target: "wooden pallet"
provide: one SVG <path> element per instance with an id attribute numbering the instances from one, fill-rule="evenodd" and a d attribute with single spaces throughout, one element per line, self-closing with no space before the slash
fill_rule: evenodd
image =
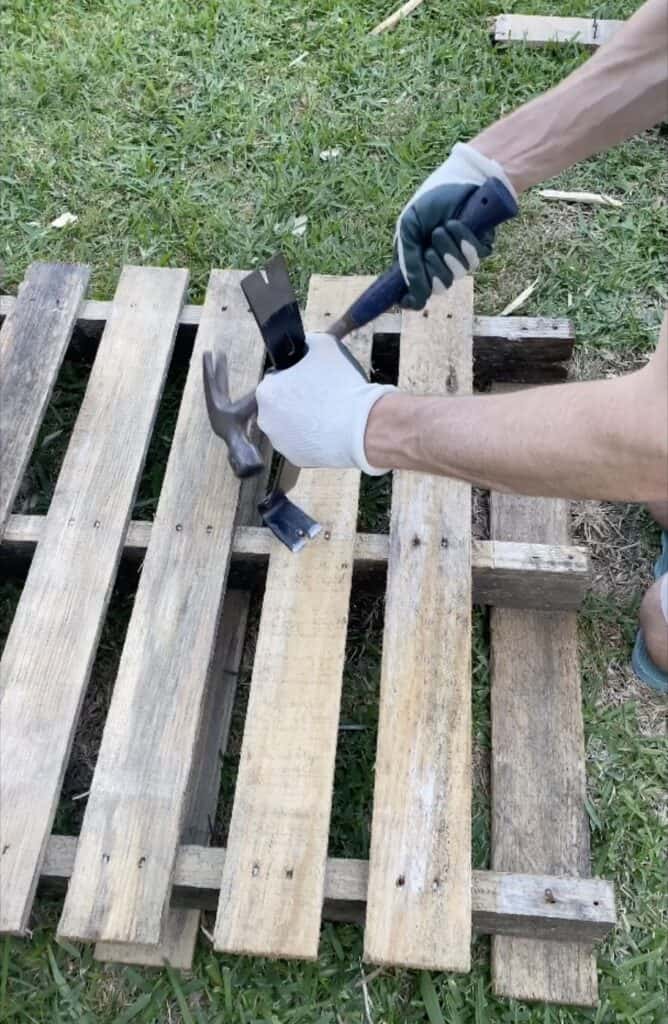
<path id="1" fill-rule="evenodd" d="M 294 497 L 325 526 L 321 537 L 295 557 L 252 519 L 254 493 L 232 477 L 223 444 L 211 433 L 202 399 L 201 350 L 216 345 L 227 351 L 233 395 L 253 387 L 262 372 L 263 345 L 239 289 L 240 271 L 212 271 L 203 307 L 184 306 L 188 274 L 183 270 L 125 267 L 112 303 L 86 302 L 87 267 L 40 264 L 31 267 L 17 297 L 0 299 L 0 379 L 3 383 L 0 518 L 1 552 L 32 561 L 3 655 L 0 758 L 0 933 L 25 935 L 38 883 L 67 885 L 59 935 L 95 943 L 99 959 L 189 967 L 203 909 L 215 909 L 214 947 L 231 953 L 316 958 L 322 917 L 366 922 L 365 956 L 373 962 L 467 972 L 472 931 L 494 934 L 494 983 L 499 994 L 591 1004 L 597 1000 L 593 946 L 615 923 L 613 886 L 589 875 L 579 674 L 573 622 L 588 579 L 587 553 L 569 543 L 563 503 L 492 496 L 492 539 L 472 541 L 470 487 L 460 482 L 401 472 L 394 475 L 390 536 L 356 532 L 360 473 L 303 471 Z M 567 321 L 473 317 L 473 285 L 465 280 L 420 313 L 391 314 L 354 335 L 350 343 L 362 364 L 400 343 L 399 383 L 413 390 L 462 394 L 478 379 L 562 379 L 574 339 Z M 347 624 L 354 567 L 388 572 L 370 862 L 327 859 L 329 826 Z M 65 768 L 120 558 L 141 558 L 143 566 L 79 839 L 51 834 Z M 72 333 L 101 334 L 87 387 L 47 516 L 12 515 L 14 501 Z M 470 620 L 472 601 L 492 605 L 493 871 L 471 871 Z M 227 848 L 208 848 L 208 820 L 218 803 L 219 751 L 225 747 L 248 610 L 248 591 L 226 587 L 230 565 L 249 570 L 261 563 L 267 575 Z M 155 519 L 150 523 L 130 521 L 136 492 L 178 327 L 197 335 Z M 313 277 L 305 313 L 308 328 L 321 328 L 363 288 L 368 278 Z"/>
<path id="2" fill-rule="evenodd" d="M 593 49 L 605 44 L 623 25 L 624 21 L 586 18 L 514 14 L 500 14 L 490 20 L 490 32 L 495 43 L 502 45 L 521 43 L 531 47 L 541 47 L 554 43 L 573 43 Z"/>

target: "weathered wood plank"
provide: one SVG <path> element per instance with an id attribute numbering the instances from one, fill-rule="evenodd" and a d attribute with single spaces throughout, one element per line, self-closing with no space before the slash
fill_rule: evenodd
<path id="1" fill-rule="evenodd" d="M 220 779 L 220 757 L 226 748 L 245 635 L 250 597 L 248 592 L 232 590 L 226 593 L 216 647 L 208 676 L 198 737 L 195 746 L 195 755 L 188 786 L 187 811 L 180 841 L 184 844 L 208 845 L 211 823 L 215 817 Z M 167 962 L 176 969 L 191 970 L 200 923 L 200 910 L 170 906 L 161 942 L 156 946 L 137 944 L 97 942 L 94 955 L 97 960 L 160 966 Z"/>
<path id="2" fill-rule="evenodd" d="M 466 971 L 470 970 L 471 915 L 471 485 L 439 476 L 395 471 L 393 487 L 370 862 L 370 874 L 365 937 L 365 958 L 373 962 L 437 970 Z M 472 386 L 472 281 L 468 277 L 431 302 L 428 317 L 405 314 L 398 383 L 414 392 L 432 392 L 433 382 L 449 380 L 459 394 L 469 393 Z"/>
<path id="3" fill-rule="evenodd" d="M 549 545 L 494 541 L 472 540 L 473 604 L 561 610 L 579 607 L 589 584 L 590 564 L 586 549 L 570 545 Z M 263 527 L 237 527 L 233 536 L 232 559 L 237 563 L 266 562 L 277 544 L 269 530 Z M 42 536 L 44 516 L 11 516 L 8 524 L 3 549 L 25 554 L 31 552 Z M 380 570 L 388 560 L 389 536 L 384 534 L 361 534 L 356 535 L 353 555 L 356 566 Z M 135 521 L 130 524 L 126 537 L 125 555 L 142 560 L 150 539 L 151 523 Z"/>
<path id="4" fill-rule="evenodd" d="M 539 47 L 554 43 L 575 43 L 590 48 L 595 48 L 604 44 L 624 25 L 625 21 L 615 20 L 604 20 L 585 18 L 540 16 L 517 14 L 502 14 L 491 20 L 492 35 L 495 42 L 500 44 L 523 43 L 528 46 Z"/>
<path id="5" fill-rule="evenodd" d="M 20 933 L 25 929 L 43 853 L 51 827 L 72 738 L 111 590 L 173 343 L 178 315 L 187 283 L 187 271 L 150 268 L 125 268 L 50 506 L 41 543 L 36 550 L 0 665 L 4 685 L 0 697 L 0 831 L 2 836 L 0 932 Z"/>
<path id="6" fill-rule="evenodd" d="M 270 557 L 241 756 L 214 938 L 215 948 L 251 954 L 316 958 L 318 948 L 335 756 L 353 560 L 360 475 L 356 470 L 327 472 L 302 471 L 293 499 L 323 524 L 323 533 L 296 557 L 286 549 L 275 545 Z M 369 279 L 312 277 L 306 316 L 306 325 L 321 326 L 324 310 L 346 307 L 363 288 Z M 351 339 L 351 347 L 361 363 L 369 365 L 372 329 L 366 328 Z"/>
<path id="7" fill-rule="evenodd" d="M 24 473 L 76 320 L 77 312 L 86 289 L 90 274 L 89 268 L 83 265 L 34 263 L 29 269 L 16 301 L 0 330 L 0 533 L 1 537 Z"/>
<path id="8" fill-rule="evenodd" d="M 231 394 L 242 394 L 256 386 L 264 361 L 264 345 L 239 287 L 240 273 L 213 271 L 211 276 L 164 479 L 87 804 L 75 866 L 59 928 L 59 935 L 77 939 L 152 944 L 159 942 L 168 905 L 172 870 L 185 810 L 186 792 L 224 592 L 240 484 L 228 463 L 226 446 L 212 432 L 203 398 L 202 352 L 217 346 L 227 354 Z"/>
<path id="9" fill-rule="evenodd" d="M 566 318 L 475 316 L 473 320 L 474 368 L 488 378 L 511 367 L 516 369 L 534 366 L 538 372 L 544 372 L 548 364 L 562 363 L 571 358 L 575 337 L 573 322 Z M 108 316 L 111 303 L 97 300 L 86 300 L 79 307 L 77 322 L 79 327 L 89 332 L 101 331 Z M 401 313 L 389 312 L 376 319 L 371 326 L 375 337 L 397 343 L 401 328 Z M 195 326 L 200 322 L 202 306 L 197 305 L 183 305 L 180 325 Z M 14 296 L 2 295 L 0 299 L 0 319 L 12 310 L 16 302 Z"/>
<path id="10" fill-rule="evenodd" d="M 499 871 L 528 870 L 550 874 L 589 875 L 589 832 L 585 806 L 585 770 L 576 615 L 570 612 L 546 612 L 493 609 L 491 620 L 492 686 L 491 695 L 492 737 L 492 868 Z M 500 996 L 583 1005 L 597 1005 L 596 965 L 589 946 L 503 937 L 492 941 L 493 990 Z M 491 499 L 491 531 L 494 538 L 506 539 L 517 535 L 534 542 L 568 543 L 568 503 L 494 494 Z"/>
<path id="11" fill-rule="evenodd" d="M 614 890 L 611 883 L 601 879 L 583 879 L 564 876 L 527 875 L 486 871 L 472 871 L 472 909 L 474 929 L 481 934 L 501 934 L 548 938 L 553 941 L 598 941 L 604 938 L 616 924 Z M 174 871 L 173 906 L 194 906 L 210 910 L 216 908 L 226 852 L 224 848 L 183 845 L 179 848 Z M 363 860 L 328 858 L 326 866 L 323 917 L 358 922 L 362 921 L 368 886 L 368 862 Z M 51 835 L 42 870 L 44 885 L 51 887 L 66 881 L 71 875 L 76 853 L 77 838 Z"/>

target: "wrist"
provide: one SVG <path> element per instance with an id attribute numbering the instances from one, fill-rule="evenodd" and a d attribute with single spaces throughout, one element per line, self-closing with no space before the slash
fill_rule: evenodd
<path id="1" fill-rule="evenodd" d="M 418 415 L 420 399 L 415 396 L 395 392 L 384 395 L 374 404 L 367 421 L 364 443 L 368 463 L 372 466 L 383 466 L 391 469 L 412 468 L 415 454 L 419 447 L 419 436 L 420 432 Z"/>

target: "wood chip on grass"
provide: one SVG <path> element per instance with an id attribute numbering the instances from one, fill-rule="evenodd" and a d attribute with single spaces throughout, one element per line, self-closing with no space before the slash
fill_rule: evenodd
<path id="1" fill-rule="evenodd" d="M 513 300 L 497 315 L 501 316 L 505 316 L 509 315 L 519 308 L 524 304 L 534 291 L 538 283 L 539 279 L 538 277 L 529 285 Z"/>
<path id="2" fill-rule="evenodd" d="M 407 0 L 407 1 L 373 29 L 370 34 L 373 35 L 379 35 L 384 32 L 392 29 L 402 20 L 420 6 L 423 0 Z"/>
<path id="3" fill-rule="evenodd" d="M 549 200 L 558 200 L 567 202 L 618 208 L 624 205 L 622 201 L 603 193 L 597 193 L 585 191 L 565 191 L 553 189 L 542 189 L 537 192 L 540 197 Z"/>

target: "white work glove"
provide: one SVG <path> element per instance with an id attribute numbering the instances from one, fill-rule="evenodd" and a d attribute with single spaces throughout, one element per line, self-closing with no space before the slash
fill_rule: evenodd
<path id="1" fill-rule="evenodd" d="M 448 159 L 428 177 L 411 198 L 397 220 L 395 236 L 396 255 L 409 290 L 402 304 L 405 308 L 422 309 L 432 291 L 448 289 L 453 281 L 477 269 L 480 259 L 490 254 L 495 234 L 491 230 L 479 238 L 456 218 L 473 191 L 493 176 L 500 179 L 516 200 L 515 190 L 500 164 L 484 156 L 467 144 L 458 142 L 454 147 Z"/>
<path id="2" fill-rule="evenodd" d="M 325 468 L 358 468 L 371 475 L 380 475 L 388 470 L 371 467 L 367 460 L 364 443 L 368 417 L 374 404 L 385 394 L 397 390 L 393 387 L 368 383 L 360 368 L 331 335 L 314 333 L 306 335 L 309 352 L 295 365 L 283 371 L 267 373 L 257 388 L 258 424 L 276 450 L 298 467 Z"/>

